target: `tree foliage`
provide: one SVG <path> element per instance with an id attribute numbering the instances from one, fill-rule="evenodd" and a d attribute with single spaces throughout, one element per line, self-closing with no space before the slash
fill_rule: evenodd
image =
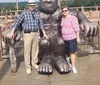
<path id="1" fill-rule="evenodd" d="M 89 6 L 100 5 L 100 0 L 61 0 L 61 5 L 67 5 L 72 7 L 75 6 Z M 0 3 L 0 10 L 6 10 L 13 9 L 11 10 L 16 9 L 16 3 Z M 27 6 L 27 2 L 19 2 L 19 9 L 25 9 Z"/>
<path id="2" fill-rule="evenodd" d="M 16 9 L 16 3 L 0 3 L 0 10 L 11 10 L 9 9 L 14 10 Z M 19 9 L 23 9 L 27 7 L 27 5 L 26 7 L 27 2 L 21 2 L 17 3 L 19 4 Z"/>
<path id="3" fill-rule="evenodd" d="M 61 2 L 61 6 L 62 5 L 75 6 L 89 6 L 100 5 L 100 0 L 62 0 Z"/>

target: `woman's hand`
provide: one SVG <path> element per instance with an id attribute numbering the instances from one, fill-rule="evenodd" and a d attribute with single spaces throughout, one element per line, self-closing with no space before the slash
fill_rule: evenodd
<path id="1" fill-rule="evenodd" d="M 77 43 L 80 43 L 80 38 L 77 38 Z"/>

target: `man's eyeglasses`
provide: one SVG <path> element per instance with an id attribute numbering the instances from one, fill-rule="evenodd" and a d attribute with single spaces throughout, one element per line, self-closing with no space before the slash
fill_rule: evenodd
<path id="1" fill-rule="evenodd" d="M 69 10 L 62 10 L 62 12 L 67 12 Z"/>

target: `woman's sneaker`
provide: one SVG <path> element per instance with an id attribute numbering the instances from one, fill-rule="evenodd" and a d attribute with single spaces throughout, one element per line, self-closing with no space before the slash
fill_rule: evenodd
<path id="1" fill-rule="evenodd" d="M 67 57 L 66 60 L 70 67 L 73 67 L 71 65 L 70 58 L 71 57 Z"/>
<path id="2" fill-rule="evenodd" d="M 75 67 L 72 67 L 72 69 L 73 73 L 77 73 L 77 71 Z"/>

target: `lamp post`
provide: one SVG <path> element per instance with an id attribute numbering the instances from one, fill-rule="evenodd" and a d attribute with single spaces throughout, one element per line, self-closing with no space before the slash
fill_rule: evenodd
<path id="1" fill-rule="evenodd" d="M 16 15 L 18 15 L 18 0 L 16 0 L 16 11 L 17 9 L 16 13 L 17 11 Z"/>

